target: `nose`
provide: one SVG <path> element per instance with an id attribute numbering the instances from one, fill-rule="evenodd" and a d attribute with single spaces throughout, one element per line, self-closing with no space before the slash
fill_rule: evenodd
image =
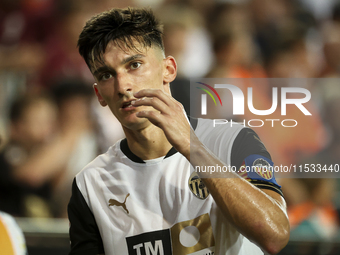
<path id="1" fill-rule="evenodd" d="M 118 97 L 123 97 L 123 96 L 131 93 L 132 91 L 132 80 L 128 73 L 127 73 L 123 71 L 121 72 L 117 72 L 116 77 L 116 82 L 115 82 L 118 95 L 120 96 Z"/>

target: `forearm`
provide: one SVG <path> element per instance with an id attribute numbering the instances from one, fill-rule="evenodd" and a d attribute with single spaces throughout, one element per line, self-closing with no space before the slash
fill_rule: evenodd
<path id="1" fill-rule="evenodd" d="M 222 178 L 213 178 L 213 174 L 197 172 L 203 180 L 214 199 L 229 222 L 233 225 L 244 235 L 261 246 L 262 248 L 271 253 L 275 253 L 284 247 L 288 241 L 289 233 L 289 224 L 285 209 L 285 203 L 281 196 L 277 194 L 277 200 L 271 196 L 259 189 L 241 177 L 236 173 L 231 172 L 223 174 Z M 222 168 L 224 164 L 211 152 L 192 134 L 190 153 L 190 161 L 193 166 L 214 166 L 218 165 Z"/>

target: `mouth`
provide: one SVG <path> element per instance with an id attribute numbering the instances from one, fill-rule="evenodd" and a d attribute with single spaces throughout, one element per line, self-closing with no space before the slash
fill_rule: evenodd
<path id="1" fill-rule="evenodd" d="M 132 99 L 134 100 L 130 100 L 123 103 L 121 108 L 124 109 L 128 109 L 133 107 L 132 102 L 136 101 L 136 99 Z"/>

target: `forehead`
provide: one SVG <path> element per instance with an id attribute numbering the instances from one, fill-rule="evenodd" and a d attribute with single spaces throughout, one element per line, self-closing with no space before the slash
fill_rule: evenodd
<path id="1" fill-rule="evenodd" d="M 123 41 L 110 41 L 107 46 L 104 53 L 100 56 L 98 60 L 93 61 L 92 68 L 90 69 L 94 70 L 104 65 L 110 65 L 120 63 L 126 58 L 136 55 L 141 55 L 145 57 L 150 58 L 159 59 L 159 60 L 163 59 L 164 55 L 163 50 L 156 46 L 147 47 L 134 40 L 129 48 Z"/>
<path id="2" fill-rule="evenodd" d="M 141 45 L 137 43 L 132 44 L 133 48 L 129 47 L 125 44 L 121 42 L 111 41 L 107 46 L 103 55 L 104 60 L 107 55 L 115 55 L 118 57 L 127 56 L 125 55 L 145 54 L 148 52 L 148 48 Z"/>

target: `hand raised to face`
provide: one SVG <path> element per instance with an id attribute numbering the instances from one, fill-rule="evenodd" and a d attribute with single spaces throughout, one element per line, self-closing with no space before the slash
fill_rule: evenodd
<path id="1" fill-rule="evenodd" d="M 136 116 L 140 118 L 147 118 L 151 123 L 160 128 L 164 131 L 165 135 L 170 143 L 181 153 L 185 156 L 190 156 L 190 125 L 185 112 L 183 106 L 170 95 L 159 89 L 143 89 L 138 92 L 134 93 L 134 97 L 138 99 L 132 103 L 135 107 L 142 106 L 151 106 L 156 110 L 144 111 L 140 111 L 136 113 Z"/>

